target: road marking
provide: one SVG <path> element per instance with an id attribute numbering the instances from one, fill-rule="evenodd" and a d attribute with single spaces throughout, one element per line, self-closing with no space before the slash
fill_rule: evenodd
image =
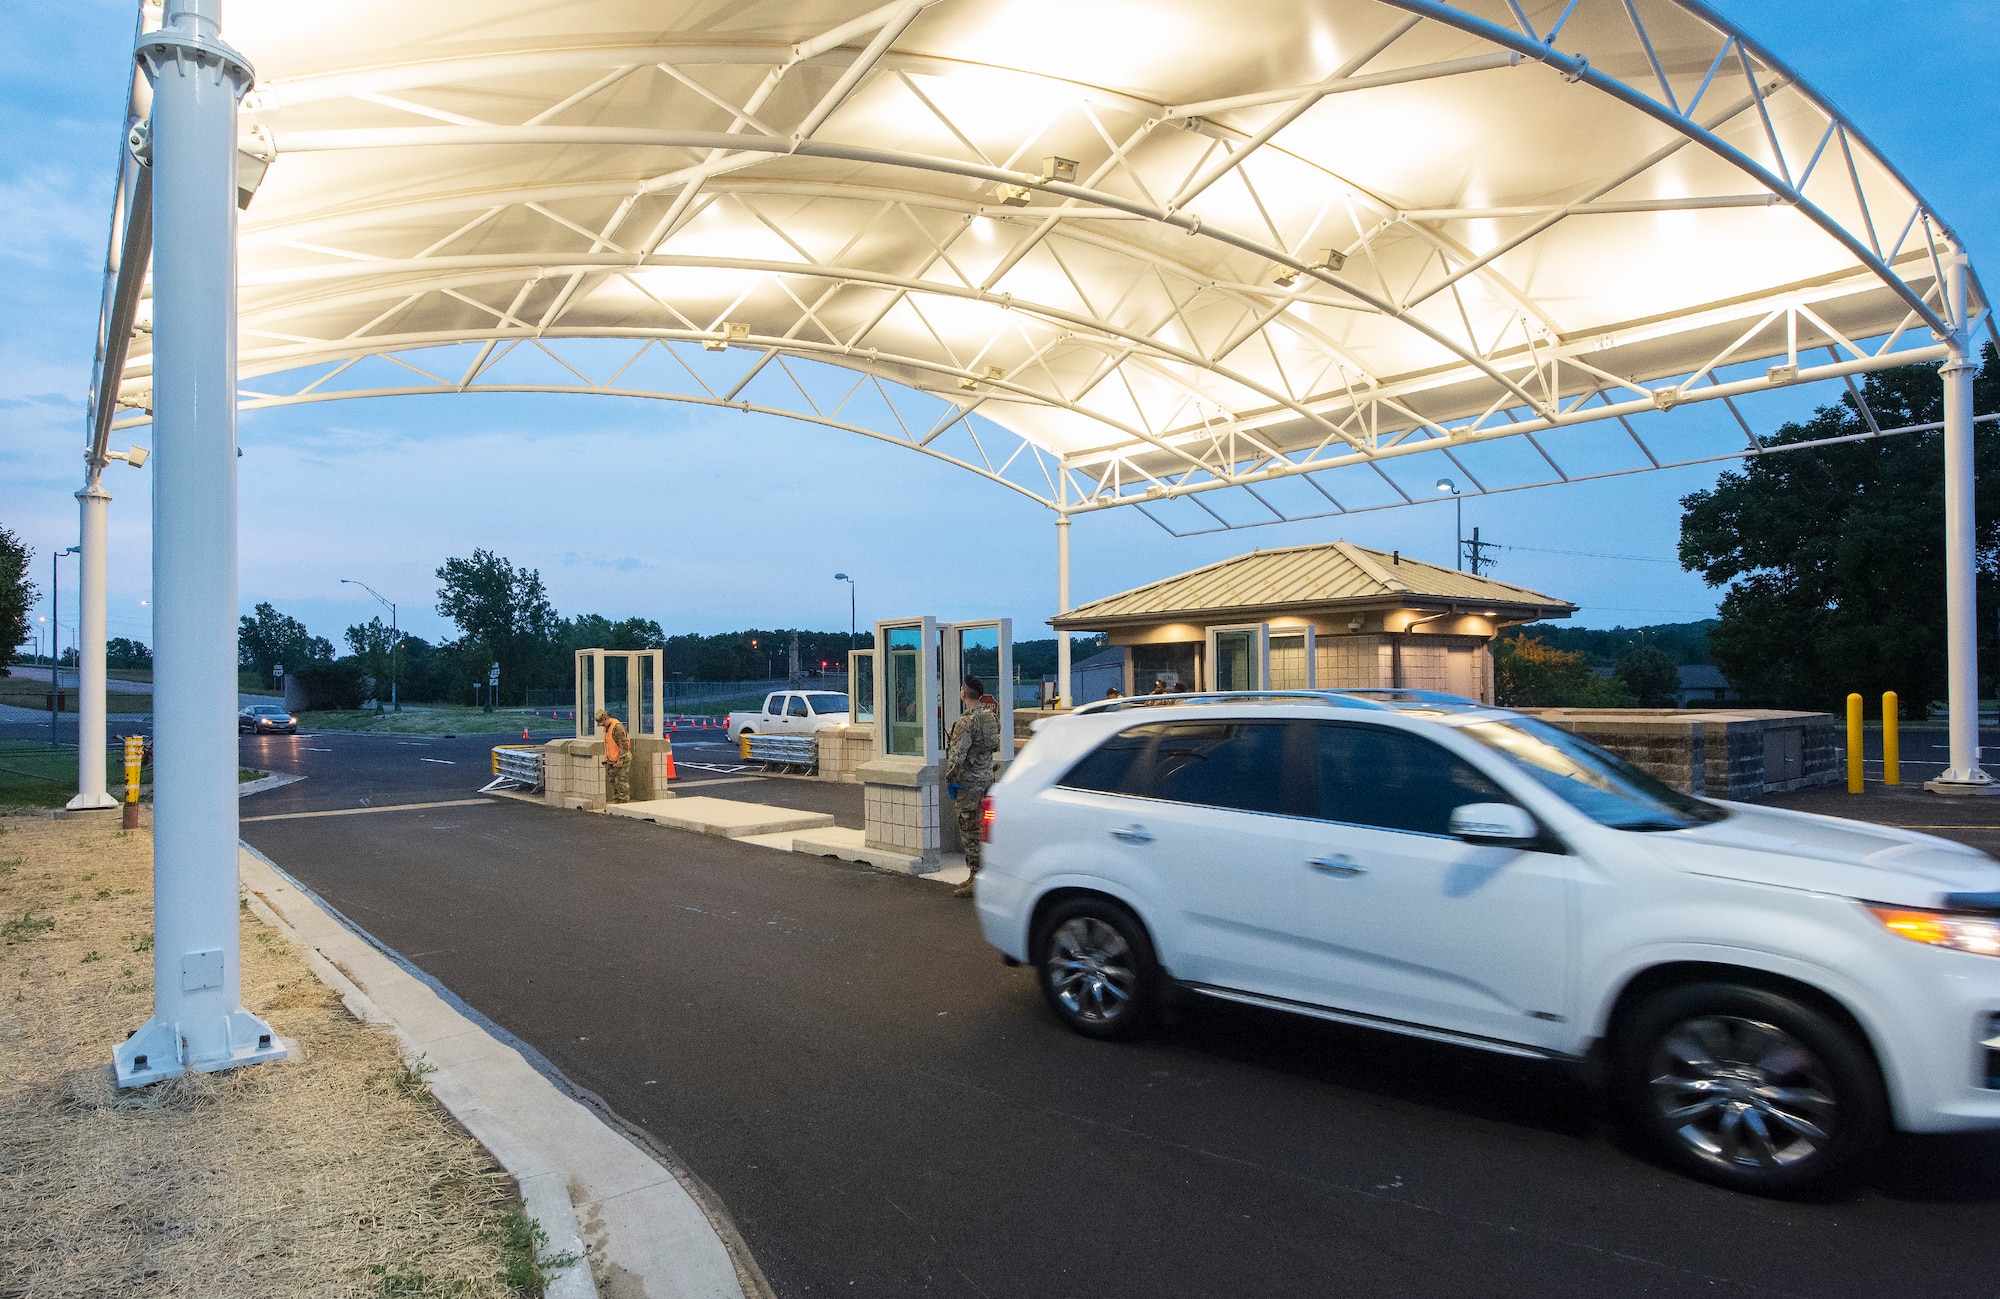
<path id="1" fill-rule="evenodd" d="M 239 823 L 278 821 L 364 814 L 382 812 L 395 812 L 436 808 L 484 805 L 495 805 L 495 800 L 481 798 L 442 801 L 400 805 L 389 805 L 278 814 L 240 818 Z"/>
<path id="2" fill-rule="evenodd" d="M 308 746 L 305 751 L 316 752 L 333 752 L 334 750 L 327 748 L 320 748 Z"/>
<path id="3" fill-rule="evenodd" d="M 420 761 L 439 764 L 440 765 L 455 765 L 455 761 L 451 760 L 441 760 L 425 758 L 420 758 Z"/>

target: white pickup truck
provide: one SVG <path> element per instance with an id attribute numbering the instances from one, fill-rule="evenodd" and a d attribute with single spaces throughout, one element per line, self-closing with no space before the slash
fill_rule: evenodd
<path id="1" fill-rule="evenodd" d="M 771 692 L 766 698 L 762 710 L 737 710 L 727 714 L 726 733 L 732 742 L 746 734 L 811 734 L 828 727 L 846 726 L 849 713 L 849 696 L 841 692 L 803 690 Z"/>

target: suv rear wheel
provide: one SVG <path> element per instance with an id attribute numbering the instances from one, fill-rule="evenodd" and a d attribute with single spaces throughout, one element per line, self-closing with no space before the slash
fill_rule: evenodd
<path id="1" fill-rule="evenodd" d="M 1669 988 L 1644 1001 L 1620 1037 L 1615 1080 L 1618 1101 L 1637 1132 L 1666 1160 L 1693 1176 L 1739 1191 L 1769 1195 L 1802 1195 L 1839 1183 L 1876 1148 L 1889 1126 L 1886 1096 L 1875 1063 L 1853 1031 L 1830 1015 L 1800 1000 L 1761 988 L 1715 983 Z"/>
<path id="2" fill-rule="evenodd" d="M 1047 1003 L 1067 1026 L 1083 1035 L 1104 1040 L 1128 1038 L 1142 1031 L 1151 1022 L 1158 977 L 1158 967 L 1144 928 L 1128 909 L 1110 899 L 1082 897 L 1061 902 L 1043 919 L 1036 940 L 1038 979 Z"/>

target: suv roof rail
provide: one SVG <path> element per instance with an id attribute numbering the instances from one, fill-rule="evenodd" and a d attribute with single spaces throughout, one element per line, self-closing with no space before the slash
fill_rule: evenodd
<path id="1" fill-rule="evenodd" d="M 1171 706 L 1256 703 L 1260 702 L 1319 704 L 1334 707 L 1375 709 L 1390 705 L 1352 697 L 1343 692 L 1325 691 L 1218 691 L 1138 696 L 1093 702 L 1079 707 L 1074 712 L 1094 714 Z"/>
<path id="2" fill-rule="evenodd" d="M 1330 707 L 1376 710 L 1416 709 L 1461 711 L 1484 710 L 1493 707 L 1461 696 L 1437 691 L 1379 687 L 1332 690 L 1263 691 L 1224 691 L 1138 696 L 1093 702 L 1077 707 L 1073 713 L 1094 715 L 1136 709 L 1172 706 L 1265 703 L 1317 704 Z"/>

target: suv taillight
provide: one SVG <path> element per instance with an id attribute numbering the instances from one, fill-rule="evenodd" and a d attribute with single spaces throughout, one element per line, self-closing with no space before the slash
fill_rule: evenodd
<path id="1" fill-rule="evenodd" d="M 992 839 L 992 833 L 994 818 L 994 809 L 993 802 L 990 797 L 982 798 L 980 809 L 979 834 L 982 843 L 990 843 Z"/>

